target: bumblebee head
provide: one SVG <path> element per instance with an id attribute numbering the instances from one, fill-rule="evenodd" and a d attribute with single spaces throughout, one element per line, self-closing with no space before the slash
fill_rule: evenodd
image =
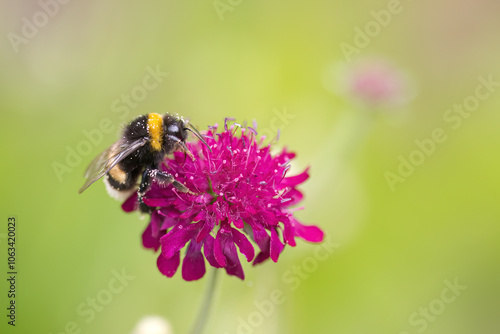
<path id="1" fill-rule="evenodd" d="M 184 122 L 180 121 L 172 122 L 170 124 L 166 124 L 166 129 L 165 133 L 166 139 L 174 140 L 176 142 L 185 142 L 187 138 L 188 134 L 185 128 Z"/>
<path id="2" fill-rule="evenodd" d="M 188 136 L 188 131 L 192 133 L 205 145 L 211 150 L 202 136 L 194 126 L 187 121 L 181 118 L 174 117 L 167 114 L 164 118 L 163 122 L 164 126 L 164 149 L 167 154 L 171 153 L 177 149 L 179 149 L 191 156 L 191 154 L 188 150 L 185 144 Z"/>
<path id="3" fill-rule="evenodd" d="M 184 143 L 188 136 L 186 129 L 185 123 L 182 119 L 168 115 L 164 116 L 163 125 L 164 128 L 163 133 L 163 137 L 164 149 L 168 155 L 181 146 L 181 149 L 185 147 Z"/>

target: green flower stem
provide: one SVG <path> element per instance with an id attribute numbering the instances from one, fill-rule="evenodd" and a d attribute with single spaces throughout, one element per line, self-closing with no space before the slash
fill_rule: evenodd
<path id="1" fill-rule="evenodd" d="M 220 271 L 216 268 L 212 268 L 212 271 L 209 280 L 206 292 L 198 313 L 197 318 L 192 329 L 190 333 L 193 334 L 199 334 L 203 333 L 203 330 L 208 318 L 211 304 L 213 299 L 217 281 L 218 271 Z"/>

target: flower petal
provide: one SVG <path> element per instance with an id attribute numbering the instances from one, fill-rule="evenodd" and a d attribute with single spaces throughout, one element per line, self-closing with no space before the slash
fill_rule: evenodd
<path id="1" fill-rule="evenodd" d="M 284 209 L 285 208 L 296 205 L 298 203 L 303 200 L 303 196 L 302 192 L 301 192 L 295 188 L 293 188 L 284 194 L 283 193 L 283 197 L 289 199 L 291 199 L 284 202 L 282 201 L 281 205 Z"/>
<path id="2" fill-rule="evenodd" d="M 201 242 L 202 240 L 206 238 L 213 229 L 215 225 L 215 220 L 207 220 L 203 221 L 203 226 L 197 236 L 196 239 L 197 242 Z"/>
<path id="3" fill-rule="evenodd" d="M 142 237 L 143 247 L 147 248 L 151 248 L 157 251 L 160 246 L 160 238 L 159 236 L 155 237 L 153 236 L 152 229 L 152 224 L 150 223 L 145 230 L 142 235 Z"/>
<path id="4" fill-rule="evenodd" d="M 231 231 L 234 242 L 238 247 L 241 253 L 243 253 L 247 259 L 248 262 L 252 261 L 255 255 L 255 253 L 254 249 L 252 245 L 244 234 L 240 232 L 233 228 L 232 227 Z"/>
<path id="5" fill-rule="evenodd" d="M 267 251 L 268 252 L 263 252 L 261 251 L 255 258 L 252 264 L 254 266 L 265 261 L 266 260 L 270 257 L 270 253 Z"/>
<path id="6" fill-rule="evenodd" d="M 279 221 L 278 220 L 275 213 L 271 211 L 267 210 L 262 210 L 261 214 L 262 214 L 263 219 L 267 225 L 277 225 Z"/>
<path id="7" fill-rule="evenodd" d="M 240 279 L 244 280 L 244 272 L 238 257 L 236 248 L 234 244 L 235 243 L 229 242 L 227 244 L 226 242 L 226 247 L 224 249 L 224 253 L 226 257 L 227 261 L 227 265 L 225 267 L 227 274 L 239 277 Z"/>
<path id="8" fill-rule="evenodd" d="M 239 229 L 243 229 L 244 227 L 244 221 L 241 219 L 235 219 L 233 222 L 234 226 Z"/>
<path id="9" fill-rule="evenodd" d="M 312 225 L 311 226 L 303 225 L 298 221 L 292 217 L 291 217 L 290 221 L 294 223 L 295 230 L 295 234 L 301 238 L 307 241 L 317 243 L 323 241 L 324 237 L 324 233 L 321 229 L 316 226 Z"/>
<path id="10" fill-rule="evenodd" d="M 167 230 L 172 227 L 176 225 L 181 224 L 182 220 L 179 219 L 179 215 L 178 213 L 171 210 L 165 210 L 161 209 L 157 211 L 159 214 L 163 219 L 162 223 L 160 227 L 160 230 Z"/>
<path id="11" fill-rule="evenodd" d="M 206 258 L 210 265 L 217 268 L 223 267 L 219 264 L 215 258 L 214 253 L 214 238 L 210 235 L 208 235 L 204 241 L 203 245 L 203 252 Z"/>
<path id="12" fill-rule="evenodd" d="M 283 237 L 285 242 L 291 246 L 294 247 L 296 246 L 295 236 L 296 234 L 295 229 L 295 225 L 290 221 L 291 220 L 287 218 L 284 222 L 284 230 Z"/>
<path id="13" fill-rule="evenodd" d="M 163 219 L 164 218 L 160 215 L 158 210 L 155 210 L 151 215 L 151 221 L 150 219 L 151 232 L 153 237 L 158 237 L 161 227 Z"/>
<path id="14" fill-rule="evenodd" d="M 308 167 L 305 171 L 300 174 L 293 176 L 289 177 L 285 177 L 279 184 L 277 188 L 282 189 L 288 187 L 294 187 L 306 181 L 309 177 L 308 171 L 309 169 Z"/>
<path id="15" fill-rule="evenodd" d="M 178 251 L 185 246 L 185 245 L 195 234 L 199 224 L 190 224 L 188 225 L 178 225 L 172 228 L 172 230 L 161 238 L 160 240 L 162 247 L 162 252 L 165 257 L 168 258 L 172 257 L 174 253 Z"/>
<path id="16" fill-rule="evenodd" d="M 122 210 L 126 212 L 131 212 L 136 210 L 137 208 L 137 192 L 134 192 L 130 197 L 125 200 L 121 207 L 122 207 Z"/>
<path id="17" fill-rule="evenodd" d="M 154 198 L 144 197 L 143 200 L 145 204 L 151 207 L 163 207 L 169 205 L 170 201 L 170 199 L 164 197 L 160 198 Z"/>
<path id="18" fill-rule="evenodd" d="M 192 239 L 188 246 L 186 254 L 183 260 L 182 271 L 182 276 L 184 280 L 188 281 L 197 280 L 204 276 L 205 272 L 205 264 L 203 256 L 201 252 L 202 243 L 197 243 Z"/>
<path id="19" fill-rule="evenodd" d="M 256 257 L 253 262 L 253 266 L 254 265 L 258 264 L 264 261 L 270 257 L 270 238 L 265 230 L 253 230 L 254 240 L 257 244 L 259 247 L 261 251 L 260 252 Z"/>
<path id="20" fill-rule="evenodd" d="M 270 251 L 270 255 L 271 259 L 275 262 L 277 262 L 280 254 L 284 248 L 284 246 L 279 239 L 278 235 L 275 228 L 271 228 L 271 234 Z"/>
<path id="21" fill-rule="evenodd" d="M 223 251 L 223 247 L 222 242 L 224 241 L 222 235 L 222 229 L 219 229 L 219 230 L 216 236 L 214 244 L 214 253 L 215 259 L 217 262 L 221 267 L 225 267 L 226 265 L 226 260 Z"/>
<path id="22" fill-rule="evenodd" d="M 159 255 L 157 261 L 157 266 L 161 273 L 166 276 L 168 277 L 172 277 L 176 272 L 180 263 L 180 254 L 181 253 L 177 252 L 170 258 L 166 258 L 161 252 Z"/>
<path id="23" fill-rule="evenodd" d="M 267 230 L 261 229 L 263 230 L 253 230 L 254 241 L 256 242 L 259 247 L 261 251 L 266 252 L 264 251 L 269 251 L 270 244 L 270 240 L 269 236 L 266 231 Z"/>

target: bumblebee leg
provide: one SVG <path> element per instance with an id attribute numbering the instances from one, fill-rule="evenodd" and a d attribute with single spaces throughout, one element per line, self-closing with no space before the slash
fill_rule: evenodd
<path id="1" fill-rule="evenodd" d="M 151 186 L 151 174 L 154 170 L 146 168 L 143 173 L 141 183 L 139 187 L 138 193 L 138 197 L 139 207 L 140 211 L 144 213 L 151 213 L 152 209 L 152 208 L 148 206 L 143 202 L 143 198 L 145 194 L 149 189 Z"/>
<path id="2" fill-rule="evenodd" d="M 183 184 L 177 181 L 171 174 L 158 170 L 151 170 L 152 174 L 150 176 L 156 179 L 159 184 L 165 186 L 170 184 L 178 190 L 184 193 L 194 194 L 196 194 L 191 191 Z"/>
<path id="3" fill-rule="evenodd" d="M 161 186 L 165 186 L 170 184 L 178 190 L 184 193 L 196 194 L 188 189 L 185 185 L 179 182 L 169 173 L 158 170 L 159 169 L 146 168 L 143 173 L 141 183 L 139 187 L 138 193 L 138 197 L 139 207 L 142 213 L 151 213 L 153 208 L 149 207 L 143 202 L 143 198 L 146 192 L 151 188 L 152 180 L 156 180 Z"/>

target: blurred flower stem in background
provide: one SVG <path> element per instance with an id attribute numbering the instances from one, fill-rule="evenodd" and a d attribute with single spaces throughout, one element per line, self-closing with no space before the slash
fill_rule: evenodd
<path id="1" fill-rule="evenodd" d="M 335 146 L 331 152 L 340 158 L 346 158 L 356 152 L 364 141 L 374 120 L 378 115 L 383 113 L 395 115 L 402 112 L 404 108 L 414 96 L 414 89 L 407 75 L 402 71 L 398 69 L 388 60 L 381 58 L 362 58 L 349 65 L 343 64 L 333 64 L 328 67 L 323 74 L 323 85 L 329 91 L 346 99 L 351 110 L 345 113 L 337 123 L 330 139 L 327 144 Z"/>
<path id="2" fill-rule="evenodd" d="M 195 321 L 192 329 L 190 333 L 193 334 L 201 334 L 208 318 L 209 314 L 217 283 L 218 271 L 220 271 L 216 268 L 211 268 L 211 272 L 210 279 L 207 286 L 204 298 L 200 307 L 197 317 Z"/>
<path id="3" fill-rule="evenodd" d="M 323 84 L 328 91 L 345 100 L 346 109 L 332 127 L 331 133 L 324 144 L 319 147 L 315 160 L 311 161 L 312 166 L 330 166 L 323 168 L 318 172 L 314 172 L 315 178 L 323 181 L 314 183 L 315 189 L 309 190 L 311 194 L 321 194 L 328 190 L 331 195 L 327 198 L 318 198 L 311 203 L 311 212 L 321 212 L 320 208 L 328 205 L 337 216 L 336 223 L 331 225 L 331 231 L 340 242 L 351 236 L 362 219 L 365 193 L 352 167 L 355 158 L 366 142 L 375 121 L 382 116 L 387 117 L 391 120 L 397 119 L 404 115 L 406 106 L 415 95 L 411 81 L 405 73 L 397 68 L 388 60 L 381 58 L 364 58 L 354 61 L 350 64 L 340 64 L 334 63 L 327 67 L 322 76 Z"/>

